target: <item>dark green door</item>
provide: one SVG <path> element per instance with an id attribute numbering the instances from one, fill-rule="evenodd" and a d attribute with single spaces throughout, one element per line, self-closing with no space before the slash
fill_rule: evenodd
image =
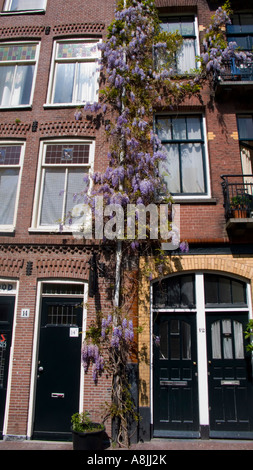
<path id="1" fill-rule="evenodd" d="M 196 320 L 195 315 L 190 314 L 180 315 L 158 314 L 154 324 L 154 336 L 159 337 L 160 345 L 154 345 L 154 365 L 153 370 L 154 398 L 153 402 L 154 420 L 154 437 L 162 436 L 167 437 L 179 436 L 192 437 L 197 436 L 199 427 L 198 410 L 197 358 L 196 339 Z"/>
<path id="2" fill-rule="evenodd" d="M 12 336 L 12 329 L 14 309 L 15 297 L 0 296 L 0 301 L 0 438 L 2 438 L 3 434 L 4 415 L 5 411 L 6 397 L 8 378 L 9 361 L 10 351 Z"/>
<path id="3" fill-rule="evenodd" d="M 82 301 L 79 299 L 61 299 L 43 298 L 42 305 L 38 360 L 37 383 L 35 410 L 34 430 L 33 437 L 40 439 L 56 439 L 67 440 L 71 439 L 70 427 L 72 414 L 79 411 L 80 366 L 81 359 Z"/>
<path id="4" fill-rule="evenodd" d="M 209 389 L 210 431 L 211 437 L 247 437 L 252 431 L 252 411 L 253 407 L 252 396 L 253 391 L 252 386 L 252 370 L 250 354 L 246 352 L 244 334 L 249 315 L 232 313 L 232 314 L 208 315 L 207 320 L 208 369 Z"/>

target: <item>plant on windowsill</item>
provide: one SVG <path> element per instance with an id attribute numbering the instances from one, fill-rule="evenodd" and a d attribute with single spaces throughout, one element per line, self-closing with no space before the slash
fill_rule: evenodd
<path id="1" fill-rule="evenodd" d="M 82 119 L 82 115 L 81 108 L 79 105 L 76 109 L 75 113 L 74 114 L 75 120 L 77 120 L 77 121 Z"/>
<path id="2" fill-rule="evenodd" d="M 105 426 L 101 423 L 96 423 L 91 420 L 89 412 L 85 411 L 81 413 L 76 413 L 72 415 L 71 419 L 72 427 L 72 432 L 73 450 L 101 450 L 104 448 L 104 444 Z"/>
<path id="3" fill-rule="evenodd" d="M 245 195 L 238 195 L 231 198 L 231 208 L 234 218 L 246 218 L 247 216 L 247 199 Z"/>

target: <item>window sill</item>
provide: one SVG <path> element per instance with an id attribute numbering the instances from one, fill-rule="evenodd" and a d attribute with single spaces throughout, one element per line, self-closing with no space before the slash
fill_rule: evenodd
<path id="1" fill-rule="evenodd" d="M 18 105 L 14 106 L 0 106 L 0 110 L 3 111 L 7 111 L 24 110 L 32 110 L 32 105 Z"/>
<path id="2" fill-rule="evenodd" d="M 4 11 L 0 12 L 0 16 L 4 16 L 21 15 L 30 15 L 41 14 L 45 14 L 46 11 L 44 10 L 21 10 L 19 11 Z"/>
<path id="3" fill-rule="evenodd" d="M 15 233 L 15 227 L 13 226 L 0 226 L 0 234 L 1 236 L 13 234 Z"/>
<path id="4" fill-rule="evenodd" d="M 79 104 L 81 103 L 45 103 L 43 106 L 44 109 L 51 109 L 60 108 L 58 109 L 65 108 L 75 108 L 79 107 L 83 108 L 85 103 Z"/>
<path id="5" fill-rule="evenodd" d="M 190 197 L 188 199 L 186 195 L 186 197 L 174 196 L 174 197 L 172 195 L 175 204 L 217 204 L 217 202 L 216 198 L 206 197 L 207 198 L 203 197 L 196 198 Z"/>

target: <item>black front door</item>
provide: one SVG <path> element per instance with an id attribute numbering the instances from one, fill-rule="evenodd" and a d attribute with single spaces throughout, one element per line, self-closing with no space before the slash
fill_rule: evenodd
<path id="1" fill-rule="evenodd" d="M 161 313 L 157 315 L 154 325 L 154 334 L 157 340 L 159 336 L 159 345 L 154 344 L 154 368 L 153 366 L 154 402 L 153 406 L 154 414 L 154 437 L 164 436 L 165 437 L 175 437 L 179 436 L 184 437 L 191 437 L 198 436 L 199 423 L 198 414 L 198 395 L 197 372 L 196 324 L 196 319 L 194 314 L 180 314 L 173 315 Z"/>
<path id="2" fill-rule="evenodd" d="M 217 315 L 209 314 L 207 318 L 207 331 L 209 394 L 210 426 L 210 433 L 211 437 L 248 437 L 253 430 L 252 412 L 253 408 L 252 393 L 252 373 L 251 358 L 245 347 L 244 333 L 248 319 L 248 315 L 236 313 L 228 314 L 223 314 Z"/>
<path id="3" fill-rule="evenodd" d="M 33 437 L 39 439 L 56 439 L 67 440 L 71 439 L 71 434 L 70 430 L 72 414 L 79 411 L 80 366 L 81 360 L 82 301 L 78 299 L 43 298 L 42 305 L 38 361 L 34 430 Z"/>
<path id="4" fill-rule="evenodd" d="M 1 296 L 0 299 L 0 438 L 2 438 L 3 434 L 4 415 L 5 411 L 6 397 L 8 378 L 9 360 L 12 335 L 13 314 L 14 312 L 15 297 L 7 297 Z"/>

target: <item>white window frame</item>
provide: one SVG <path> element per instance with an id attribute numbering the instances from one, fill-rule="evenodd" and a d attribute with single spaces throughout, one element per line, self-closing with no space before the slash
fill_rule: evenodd
<path id="1" fill-rule="evenodd" d="M 10 10 L 11 6 L 13 0 L 6 0 L 4 4 L 3 10 L 2 13 L 16 14 L 31 13 L 43 12 L 46 11 L 47 4 L 47 0 L 44 0 L 45 5 L 44 8 L 39 8 L 20 10 Z"/>
<path id="2" fill-rule="evenodd" d="M 82 145 L 90 145 L 89 163 L 85 164 L 74 164 L 70 166 L 73 168 L 83 168 L 83 170 L 87 169 L 87 173 L 90 180 L 89 193 L 92 185 L 91 173 L 92 174 L 94 162 L 95 145 L 95 141 L 91 139 L 77 139 L 73 140 L 69 139 L 63 139 L 59 140 L 42 141 L 41 145 L 38 168 L 36 182 L 36 186 L 32 222 L 32 226 L 28 230 L 31 232 L 47 232 L 60 233 L 60 225 L 40 225 L 40 219 L 43 195 L 44 177 L 46 168 L 53 168 L 51 167 L 60 168 L 68 168 L 70 164 L 45 164 L 44 161 L 45 158 L 47 145 L 72 145 L 77 144 Z M 67 223 L 62 228 L 61 232 L 73 233 L 73 232 L 79 230 L 77 225 L 72 226 Z"/>
<path id="3" fill-rule="evenodd" d="M 79 106 L 85 103 L 85 101 L 78 101 L 75 99 L 76 91 L 76 81 L 73 87 L 73 91 L 72 102 L 66 103 L 54 103 L 53 100 L 56 83 L 56 65 L 62 63 L 77 63 L 92 62 L 96 63 L 99 59 L 101 55 L 99 50 L 97 57 L 91 58 L 79 58 L 81 57 L 73 58 L 57 58 L 58 45 L 62 43 L 81 43 L 79 42 L 88 43 L 92 43 L 97 44 L 101 43 L 101 39 L 87 38 L 79 38 L 75 39 L 71 39 L 57 40 L 54 42 L 53 51 L 49 81 L 48 93 L 46 102 L 43 107 L 73 107 Z M 98 97 L 99 83 L 99 71 L 97 71 L 94 79 L 97 83 L 97 95 Z"/>
<path id="4" fill-rule="evenodd" d="M 207 131 L 206 122 L 206 118 L 203 114 L 195 112 L 196 113 L 191 113 L 185 112 L 187 113 L 178 113 L 176 117 L 185 116 L 201 116 L 202 120 L 203 139 L 204 153 L 204 169 L 206 181 L 206 194 L 200 193 L 196 195 L 186 195 L 183 193 L 173 195 L 173 199 L 175 203 L 180 201 L 187 202 L 203 200 L 203 201 L 207 201 L 211 199 L 210 169 L 209 156 L 208 148 Z M 163 112 L 157 113 L 154 117 L 154 132 L 155 130 L 156 116 L 165 116 L 163 117 L 170 116 L 174 116 L 176 113 L 170 113 Z"/>
<path id="5" fill-rule="evenodd" d="M 0 165 L 0 168 L 4 169 L 4 168 L 8 169 L 9 168 L 19 168 L 19 172 L 17 188 L 15 205 L 13 215 L 13 224 L 0 224 L 0 233 L 12 233 L 15 231 L 18 209 L 19 199 L 21 183 L 22 174 L 25 149 L 26 143 L 24 142 L 2 141 L 4 142 L 0 142 L 0 149 L 1 147 L 12 146 L 21 146 L 20 159 L 19 164 L 17 165 Z"/>
<path id="6" fill-rule="evenodd" d="M 200 47 L 199 32 L 198 19 L 196 14 L 190 12 L 186 14 L 181 13 L 169 14 L 170 13 L 160 15 L 160 19 L 171 18 L 175 18 L 180 17 L 180 18 L 193 16 L 192 17 L 194 18 L 193 25 L 194 23 L 195 41 L 196 57 L 200 56 Z M 174 73 L 177 75 L 187 75 L 190 71 L 183 72 L 181 73 L 177 71 Z M 196 58 L 195 62 L 196 64 L 195 68 L 199 68 L 200 64 Z"/>
<path id="7" fill-rule="evenodd" d="M 23 42 L 14 41 L 16 42 L 7 42 L 1 43 L 1 46 L 19 46 L 25 45 L 29 46 L 30 45 L 36 45 L 36 50 L 35 59 L 31 60 L 25 60 L 27 61 L 22 60 L 10 61 L 1 61 L 0 64 L 0 68 L 3 64 L 3 66 L 12 66 L 16 68 L 17 68 L 18 65 L 35 65 L 34 73 L 33 78 L 30 95 L 30 101 L 28 104 L 12 105 L 0 105 L 0 109 L 29 108 L 31 108 L 31 104 L 32 105 L 37 73 L 38 63 L 40 48 L 40 42 L 38 41 L 31 41 L 27 42 L 21 41 Z M 12 89 L 11 94 L 12 95 L 13 88 L 14 82 L 12 85 Z"/>

